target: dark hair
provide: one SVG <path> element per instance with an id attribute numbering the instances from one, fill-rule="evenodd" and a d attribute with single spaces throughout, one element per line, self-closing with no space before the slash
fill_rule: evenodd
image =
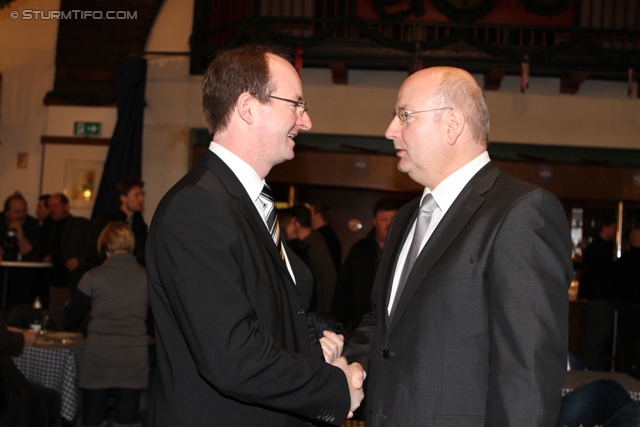
<path id="1" fill-rule="evenodd" d="M 27 203 L 26 200 L 23 196 L 19 191 L 15 191 L 13 194 L 8 197 L 5 201 L 4 208 L 4 212 L 6 212 L 9 210 L 11 201 L 14 200 L 21 200 L 27 207 Z"/>
<path id="2" fill-rule="evenodd" d="M 202 105 L 204 117 L 207 123 L 209 132 L 212 136 L 217 132 L 225 130 L 230 121 L 234 105 L 241 94 L 245 92 L 270 94 L 276 89 L 271 79 L 267 57 L 268 53 L 276 55 L 288 60 L 288 56 L 282 48 L 266 45 L 249 44 L 219 53 L 214 60 L 210 63 L 205 75 L 202 90 Z M 262 97 L 257 97 L 258 101 L 265 104 L 270 102 L 270 98 Z"/>
<path id="3" fill-rule="evenodd" d="M 67 205 L 69 204 L 69 200 L 65 194 L 61 193 L 55 193 L 49 196 L 50 198 L 54 196 L 59 196 L 62 203 Z M 47 203 L 48 205 L 48 200 Z"/>
<path id="4" fill-rule="evenodd" d="M 604 227 L 609 227 L 614 224 L 617 224 L 617 222 L 614 218 L 610 217 L 603 217 L 605 218 L 601 218 L 600 221 L 599 231 L 602 231 Z"/>
<path id="5" fill-rule="evenodd" d="M 134 176 L 130 176 L 120 181 L 116 184 L 115 189 L 116 197 L 120 203 L 120 196 L 127 196 L 133 187 L 137 187 L 144 188 L 144 182 L 138 177 Z"/>
<path id="6" fill-rule="evenodd" d="M 387 198 L 386 199 L 382 199 L 377 202 L 374 206 L 373 212 L 374 216 L 375 217 L 378 212 L 383 211 L 397 211 L 398 209 L 398 203 L 395 199 Z"/>
<path id="7" fill-rule="evenodd" d="M 284 208 L 282 209 L 277 209 L 276 213 L 278 222 L 281 229 L 282 231 L 291 221 L 291 220 L 295 218 L 295 214 L 291 208 Z"/>
<path id="8" fill-rule="evenodd" d="M 48 198 L 51 196 L 48 194 L 44 194 L 40 196 L 39 197 L 38 201 L 44 200 L 46 205 L 46 202 L 47 204 Z"/>
<path id="9" fill-rule="evenodd" d="M 328 223 L 330 220 L 330 212 L 331 210 L 329 205 L 325 204 L 321 204 L 316 202 L 313 202 L 309 204 L 313 207 L 316 213 L 319 213 L 322 217 L 324 221 Z"/>
<path id="10" fill-rule="evenodd" d="M 290 208 L 293 214 L 293 217 L 296 218 L 302 227 L 311 227 L 311 220 L 310 211 L 305 205 L 301 204 L 296 204 Z"/>

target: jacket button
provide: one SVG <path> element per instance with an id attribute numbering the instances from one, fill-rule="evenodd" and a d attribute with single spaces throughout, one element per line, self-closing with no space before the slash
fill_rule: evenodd
<path id="1" fill-rule="evenodd" d="M 385 348 L 381 350 L 381 356 L 384 360 L 385 359 L 389 358 L 390 354 L 390 353 L 389 349 Z"/>
<path id="2" fill-rule="evenodd" d="M 299 305 L 297 309 L 297 313 L 298 315 L 302 315 L 305 314 L 306 310 L 306 307 L 302 305 Z"/>

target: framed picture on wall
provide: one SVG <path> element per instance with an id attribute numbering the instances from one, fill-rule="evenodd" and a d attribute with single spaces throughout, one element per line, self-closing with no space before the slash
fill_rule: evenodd
<path id="1" fill-rule="evenodd" d="M 65 184 L 64 191 L 70 202 L 70 207 L 83 208 L 92 208 L 95 200 L 103 170 L 104 162 L 100 161 L 72 160 L 66 160 Z"/>

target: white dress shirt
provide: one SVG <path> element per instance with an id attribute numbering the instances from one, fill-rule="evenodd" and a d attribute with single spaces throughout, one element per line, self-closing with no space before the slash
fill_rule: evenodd
<path id="1" fill-rule="evenodd" d="M 259 197 L 266 182 L 257 173 L 250 165 L 233 153 L 224 147 L 212 141 L 210 144 L 209 149 L 214 153 L 229 167 L 239 180 L 245 189 L 257 210 L 264 223 L 268 231 L 269 229 L 266 222 L 265 213 L 265 205 L 260 201 Z M 295 283 L 295 277 L 291 268 L 286 252 L 283 246 L 283 252 L 286 265 L 289 272 Z"/>
<path id="2" fill-rule="evenodd" d="M 433 213 L 425 235 L 422 240 L 420 249 L 422 249 L 438 225 L 441 220 L 462 190 L 478 171 L 488 163 L 490 159 L 487 151 L 484 152 L 449 176 L 438 185 L 433 191 L 428 188 L 424 189 L 421 201 L 427 194 L 431 193 L 438 206 Z M 413 237 L 416 225 L 415 220 L 407 236 L 399 255 L 392 282 L 392 286 L 388 309 L 388 314 L 390 314 L 397 291 L 399 281 Z"/>

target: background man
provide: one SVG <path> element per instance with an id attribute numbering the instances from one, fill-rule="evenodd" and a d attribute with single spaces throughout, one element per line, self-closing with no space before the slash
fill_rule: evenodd
<path id="1" fill-rule="evenodd" d="M 26 199 L 17 191 L 5 200 L 4 210 L 0 215 L 0 256 L 6 261 L 38 261 L 40 257 L 40 233 L 38 223 L 36 219 L 28 215 Z M 10 269 L 7 274 L 7 296 L 6 307 L 10 308 L 21 304 L 32 303 L 37 295 L 42 296 L 45 303 L 49 300 L 42 295 L 38 280 L 40 276 L 40 270 L 33 268 L 20 268 L 18 269 Z M 11 236 L 8 235 L 11 229 Z M 45 290 L 48 293 L 48 286 Z"/>
<path id="2" fill-rule="evenodd" d="M 617 359 L 616 370 L 628 373 L 640 379 L 640 246 L 640 228 L 635 228 L 630 235 L 630 249 L 622 255 L 615 264 L 614 271 L 614 277 L 618 310 Z"/>
<path id="3" fill-rule="evenodd" d="M 86 270 L 86 250 L 89 231 L 89 221 L 85 218 L 72 216 L 69 212 L 69 200 L 63 193 L 57 193 L 50 196 L 47 204 L 50 211 L 50 216 L 53 222 L 49 238 L 45 260 L 53 263 L 51 278 L 50 298 L 49 302 L 50 308 L 50 316 L 55 329 L 64 329 L 63 318 L 64 308 L 70 301 L 80 279 Z"/>
<path id="4" fill-rule="evenodd" d="M 203 110 L 213 141 L 196 166 L 165 195 L 155 213 L 150 229 L 147 250 L 148 287 L 156 324 L 157 365 L 149 424 L 157 426 L 244 426 L 273 425 L 304 426 L 314 420 L 340 425 L 361 400 L 361 370 L 352 374 L 344 358 L 337 359 L 334 366 L 311 354 L 306 317 L 312 290 L 311 273 L 280 239 L 272 193 L 263 180 L 273 166 L 293 158 L 294 136 L 312 126 L 302 95 L 301 80 L 289 62 L 265 47 L 245 46 L 219 54 L 209 66 L 203 83 Z"/>
<path id="5" fill-rule="evenodd" d="M 437 66 L 413 73 L 401 86 L 395 108 L 395 116 L 384 135 L 394 142 L 400 170 L 425 187 L 423 195 L 400 209 L 393 220 L 380 262 L 372 296 L 374 311 L 366 315 L 343 352 L 349 359 L 363 362 L 368 380 L 365 412 L 367 425 L 404 426 L 549 426 L 557 424 L 563 382 L 566 374 L 568 301 L 567 292 L 573 273 L 570 234 L 562 205 L 551 193 L 502 173 L 490 160 L 486 151 L 490 120 L 482 91 L 471 75 L 461 69 Z"/>
<path id="6" fill-rule="evenodd" d="M 293 216 L 292 220 L 287 228 L 287 234 L 289 238 L 297 238 L 307 249 L 306 253 L 309 259 L 313 276 L 314 292 L 314 297 L 311 303 L 311 310 L 323 315 L 325 318 L 330 315 L 337 276 L 329 249 L 322 235 L 317 231 L 312 229 L 311 222 L 310 210 L 302 204 L 296 204 L 291 209 Z"/>
<path id="7" fill-rule="evenodd" d="M 589 319 L 589 327 L 585 347 L 585 364 L 589 370 L 610 370 L 615 306 L 615 292 L 613 280 L 613 276 L 615 249 L 616 221 L 611 218 L 603 218 L 600 223 L 599 233 L 585 249 L 583 255 L 583 268 L 580 279 L 578 298 L 588 299 Z"/>
<path id="8" fill-rule="evenodd" d="M 364 315 L 371 311 L 371 293 L 382 250 L 391 222 L 399 207 L 393 199 L 381 199 L 374 205 L 374 212 L 373 227 L 367 235 L 355 243 L 350 250 L 340 270 L 333 299 L 332 314 L 337 322 L 343 323 L 348 331 L 358 326 Z"/>
<path id="9" fill-rule="evenodd" d="M 4 210 L 0 215 L 0 241 L 2 244 L 0 250 L 6 252 L 4 256 L 11 256 L 13 261 L 17 260 L 19 254 L 20 259 L 27 261 L 32 261 L 38 258 L 40 240 L 38 223 L 36 219 L 27 214 L 27 204 L 20 192 L 16 192 L 5 200 L 4 206 Z M 7 247 L 8 243 L 7 234 L 9 229 L 15 230 L 16 234 L 16 247 L 12 248 Z"/>
<path id="10" fill-rule="evenodd" d="M 133 176 L 129 176 L 116 184 L 115 191 L 120 204 L 113 212 L 99 216 L 91 222 L 91 239 L 88 248 L 88 265 L 90 269 L 100 264 L 102 257 L 97 251 L 97 242 L 100 234 L 107 224 L 117 221 L 122 221 L 129 224 L 135 236 L 135 243 L 134 254 L 140 265 L 145 266 L 145 248 L 147 236 L 147 226 L 142 215 L 144 207 L 144 183 L 140 178 Z"/>
<path id="11" fill-rule="evenodd" d="M 39 197 L 38 202 L 36 209 L 36 217 L 40 225 L 42 226 L 44 222 L 49 216 L 49 210 L 47 204 L 48 199 L 50 195 L 48 194 L 44 194 Z"/>
<path id="12" fill-rule="evenodd" d="M 310 205 L 311 225 L 312 229 L 319 232 L 323 237 L 331 255 L 334 266 L 337 273 L 339 271 L 342 260 L 342 249 L 340 241 L 337 235 L 329 223 L 330 219 L 330 206 L 326 204 L 312 203 Z"/>
<path id="13" fill-rule="evenodd" d="M 36 341 L 36 334 L 34 330 L 28 330 L 24 331 L 7 325 L 4 315 L 0 315 L 0 426 L 41 426 L 50 425 L 50 421 L 59 413 L 61 406 L 61 397 L 57 391 L 34 383 L 30 383 L 18 369 L 15 362 L 10 358 L 19 356 L 23 351 L 24 347 L 29 347 L 34 345 Z"/>

